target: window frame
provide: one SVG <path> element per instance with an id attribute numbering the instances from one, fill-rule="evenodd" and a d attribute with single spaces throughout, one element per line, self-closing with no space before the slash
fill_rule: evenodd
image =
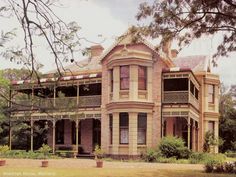
<path id="1" fill-rule="evenodd" d="M 138 90 L 147 90 L 147 67 L 145 66 L 140 66 L 139 64 L 138 69 Z M 141 81 L 144 82 L 144 88 L 141 87 L 140 84 Z M 143 69 L 144 75 L 144 76 L 141 75 L 141 71 L 139 70 Z"/>
<path id="2" fill-rule="evenodd" d="M 120 66 L 120 90 L 129 90 L 130 78 L 130 66 L 128 65 L 122 65 L 124 66 Z M 122 74 L 122 68 L 126 68 L 127 70 L 127 74 L 126 76 L 123 72 Z M 121 84 L 124 82 L 126 82 L 124 81 L 128 82 L 127 86 L 126 84 Z"/>
<path id="3" fill-rule="evenodd" d="M 147 141 L 147 113 L 138 113 L 137 122 L 137 137 L 138 135 L 137 140 L 137 144 L 140 145 L 146 145 Z M 139 141 L 141 137 L 140 135 L 139 137 L 139 132 L 143 132 L 144 134 L 144 142 L 139 142 Z M 140 121 L 143 122 L 139 119 L 144 118 L 145 118 L 145 125 L 143 125 L 145 126 L 141 125 Z"/>
<path id="4" fill-rule="evenodd" d="M 209 84 L 208 87 L 208 103 L 214 104 L 215 100 L 215 86 L 213 84 Z M 212 87 L 212 94 L 210 91 L 210 87 Z"/>
<path id="5" fill-rule="evenodd" d="M 130 144 L 129 143 L 129 114 L 126 112 L 121 112 L 119 115 L 119 144 L 124 145 Z M 123 139 L 122 139 L 121 135 L 124 130 L 124 132 L 127 131 L 127 136 L 125 140 Z M 125 118 L 127 118 L 127 125 L 121 125 L 121 123 L 122 121 L 120 120 Z M 127 140 L 127 142 L 125 142 L 123 141 Z"/>

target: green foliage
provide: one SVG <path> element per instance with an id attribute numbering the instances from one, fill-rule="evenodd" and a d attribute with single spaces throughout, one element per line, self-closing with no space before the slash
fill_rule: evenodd
<path id="1" fill-rule="evenodd" d="M 152 148 L 149 148 L 145 151 L 147 152 L 142 153 L 142 159 L 143 159 L 147 162 L 153 162 L 158 161 L 156 160 L 162 156 L 162 155 L 160 151 L 156 149 Z"/>
<path id="2" fill-rule="evenodd" d="M 204 142 L 204 146 L 203 144 L 204 152 L 208 152 L 209 154 L 210 150 L 210 147 L 213 146 L 217 145 L 218 143 L 217 139 L 214 137 L 214 133 L 210 131 L 208 131 L 205 133 Z"/>
<path id="3" fill-rule="evenodd" d="M 219 173 L 222 168 L 224 160 L 222 157 L 218 156 L 211 156 L 211 157 L 207 159 L 204 165 L 205 165 L 205 170 L 207 173 L 215 171 L 217 168 L 217 170 Z"/>
<path id="4" fill-rule="evenodd" d="M 49 153 L 51 150 L 50 146 L 46 145 L 47 144 L 43 144 L 42 147 L 39 148 L 38 152 L 42 153 L 43 154 L 45 159 L 48 158 Z"/>
<path id="5" fill-rule="evenodd" d="M 234 96 L 236 96 L 236 91 L 235 86 L 230 88 L 230 91 L 228 92 L 225 91 L 224 86 L 222 86 L 222 92 L 221 90 L 219 109 L 220 114 L 219 131 L 219 136 L 224 140 L 221 146 L 220 145 L 220 150 L 221 152 L 232 151 L 236 152 L 236 136 L 233 135 L 236 135 L 236 110 L 234 107 L 236 104 L 234 100 L 231 98 Z"/>
<path id="6" fill-rule="evenodd" d="M 180 138 L 173 137 L 169 136 L 162 138 L 158 147 L 161 152 L 161 154 L 165 157 L 169 158 L 170 157 L 176 157 L 178 159 L 184 158 L 188 158 L 191 153 L 191 151 L 187 149 L 184 145 L 184 141 Z"/>
<path id="7" fill-rule="evenodd" d="M 217 48 L 217 52 L 214 56 L 227 56 L 228 53 L 235 51 L 235 34 L 236 30 L 235 27 L 236 23 L 235 16 L 231 14 L 236 14 L 236 5 L 232 0 L 223 1 L 209 0 L 205 1 L 193 0 L 184 0 L 180 1 L 176 0 L 164 0 L 160 1 L 147 1 L 141 4 L 140 3 L 139 11 L 136 17 L 139 20 L 146 20 L 144 24 L 146 24 L 141 29 L 144 34 L 152 37 L 153 38 L 157 38 L 162 37 L 162 41 L 165 41 L 173 39 L 177 40 L 179 45 L 180 49 L 184 46 L 187 45 L 195 39 L 201 37 L 205 35 L 213 35 L 219 32 L 223 32 L 223 39 L 221 44 Z"/>
<path id="8" fill-rule="evenodd" d="M 0 147 L 0 157 L 2 157 L 9 151 L 9 147 L 7 145 L 3 145 L 1 146 Z"/>
<path id="9" fill-rule="evenodd" d="M 104 155 L 104 152 L 99 145 L 96 145 L 95 147 L 94 154 L 96 159 L 102 159 Z"/>

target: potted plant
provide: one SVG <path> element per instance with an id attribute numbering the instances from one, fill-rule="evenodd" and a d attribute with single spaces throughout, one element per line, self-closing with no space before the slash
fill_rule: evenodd
<path id="1" fill-rule="evenodd" d="M 97 166 L 97 168 L 102 168 L 103 166 L 103 162 L 102 157 L 103 159 L 104 151 L 99 147 L 101 146 L 97 145 L 95 147 L 94 153 Z"/>
<path id="2" fill-rule="evenodd" d="M 6 145 L 2 145 L 4 146 L 0 146 L 0 157 L 4 157 L 4 154 L 9 151 L 9 147 Z M 4 159 L 0 159 L 0 166 L 4 166 L 6 164 L 6 160 Z"/>
<path id="3" fill-rule="evenodd" d="M 51 148 L 47 145 L 43 144 L 42 147 L 39 148 L 39 152 L 43 154 L 43 159 L 45 160 L 42 160 L 42 167 L 48 167 L 48 160 L 46 160 L 48 157 L 49 153 L 51 150 Z"/>

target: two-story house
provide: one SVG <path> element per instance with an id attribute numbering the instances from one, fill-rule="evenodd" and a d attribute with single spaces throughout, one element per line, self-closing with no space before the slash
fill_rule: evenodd
<path id="1" fill-rule="evenodd" d="M 136 158 L 146 149 L 157 145 L 161 138 L 168 135 L 182 137 L 186 143 L 186 146 L 194 151 L 202 151 L 205 132 L 209 130 L 214 132 L 214 136 L 218 138 L 218 127 L 219 115 L 218 111 L 219 83 L 219 76 L 211 73 L 210 60 L 205 56 L 177 57 L 176 51 L 165 47 L 162 51 L 157 51 L 154 46 L 142 38 L 134 42 L 131 34 L 127 34 L 120 38 L 108 49 L 104 52 L 102 45 L 91 46 L 91 56 L 87 59 L 69 66 L 62 70 L 63 76 L 59 78 L 55 72 L 48 73 L 38 81 L 31 80 L 13 81 L 11 88 L 12 96 L 17 93 L 29 95 L 27 100 L 13 100 L 12 107 L 14 111 L 11 116 L 12 121 L 21 119 L 30 122 L 32 134 L 35 122 L 42 121 L 48 126 L 47 142 L 52 148 L 54 152 L 61 147 L 72 147 L 78 151 L 79 148 L 88 153 L 92 153 L 95 145 L 99 144 L 106 153 L 114 158 Z M 33 151 L 33 135 L 31 136 L 31 148 Z M 215 147 L 216 153 L 219 148 Z"/>

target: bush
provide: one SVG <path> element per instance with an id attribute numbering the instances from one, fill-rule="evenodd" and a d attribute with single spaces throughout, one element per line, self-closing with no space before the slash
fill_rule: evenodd
<path id="1" fill-rule="evenodd" d="M 191 151 L 187 148 L 184 145 L 184 141 L 180 138 L 173 137 L 169 136 L 165 137 L 164 137 L 160 142 L 159 146 L 158 146 L 160 150 L 164 157 L 170 158 L 171 157 L 176 157 L 177 159 L 188 158 L 191 153 Z"/>
<path id="2" fill-rule="evenodd" d="M 209 158 L 211 157 L 208 157 L 212 155 L 211 154 L 198 152 L 195 152 L 191 154 L 189 160 L 191 164 L 199 164 L 203 163 Z"/>
<path id="3" fill-rule="evenodd" d="M 210 155 L 208 159 L 205 162 L 205 170 L 207 173 L 214 172 L 223 172 L 224 170 L 224 161 L 226 158 L 225 156 L 221 154 L 216 154 L 218 155 Z"/>
<path id="4" fill-rule="evenodd" d="M 147 162 L 154 162 L 158 159 L 157 158 L 161 157 L 161 152 L 155 149 L 151 148 L 148 148 L 146 152 L 142 154 L 142 158 Z"/>
<path id="5" fill-rule="evenodd" d="M 225 168 L 225 172 L 229 173 L 233 173 L 234 171 L 234 165 L 236 168 L 236 164 L 235 163 L 227 162 L 224 164 Z"/>

